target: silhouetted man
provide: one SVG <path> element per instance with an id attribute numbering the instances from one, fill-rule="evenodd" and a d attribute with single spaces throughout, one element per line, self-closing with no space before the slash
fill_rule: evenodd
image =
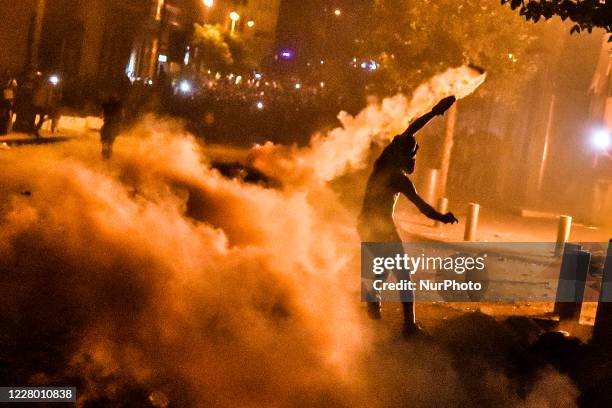
<path id="1" fill-rule="evenodd" d="M 0 86 L 2 87 L 0 97 L 0 136 L 9 133 L 11 129 L 12 119 L 14 108 L 15 95 L 17 86 L 17 82 L 9 70 L 6 70 L 0 79 Z"/>
<path id="2" fill-rule="evenodd" d="M 368 180 L 361 212 L 359 218 L 358 230 L 362 242 L 380 242 L 399 243 L 397 247 L 401 248 L 401 239 L 398 234 L 393 219 L 393 212 L 396 201 L 400 193 L 410 200 L 423 214 L 432 219 L 445 223 L 454 223 L 459 222 L 452 213 L 441 214 L 428 204 L 418 195 L 414 186 L 407 176 L 414 172 L 415 162 L 415 156 L 419 147 L 413 135 L 437 115 L 443 115 L 446 110 L 450 108 L 455 101 L 455 97 L 451 96 L 442 100 L 428 113 L 415 120 L 403 134 L 394 137 L 393 141 L 385 148 L 374 164 L 373 170 Z M 420 331 L 415 321 L 412 292 L 408 291 L 400 293 L 403 307 L 404 317 L 403 335 L 409 336 Z M 381 304 L 380 299 L 380 293 L 368 293 L 368 314 L 374 319 L 380 319 Z M 398 277 L 398 271 L 394 271 L 398 279 L 410 279 L 410 275 Z M 388 273 L 380 277 L 384 279 L 388 278 Z"/>
<path id="3" fill-rule="evenodd" d="M 104 123 L 100 132 L 102 147 L 102 157 L 107 160 L 111 158 L 112 154 L 112 149 L 114 142 L 120 131 L 123 118 L 123 107 L 121 101 L 118 97 L 111 97 L 103 103 L 102 106 L 104 118 Z"/>
<path id="4" fill-rule="evenodd" d="M 44 80 L 41 78 L 35 89 L 32 100 L 32 108 L 34 112 L 38 117 L 34 127 L 34 133 L 36 137 L 40 137 L 40 131 L 44 123 L 47 118 L 53 122 L 54 118 L 56 118 L 58 114 L 58 107 L 60 100 L 60 94 L 59 85 L 56 83 L 52 83 L 50 79 Z"/>
<path id="5" fill-rule="evenodd" d="M 40 82 L 42 77 L 41 73 L 37 71 L 33 66 L 29 66 L 22 77 L 18 80 L 18 84 L 15 105 L 16 116 L 13 128 L 16 132 L 30 133 L 34 133 L 36 114 L 32 105 L 32 101 L 36 88 Z"/>

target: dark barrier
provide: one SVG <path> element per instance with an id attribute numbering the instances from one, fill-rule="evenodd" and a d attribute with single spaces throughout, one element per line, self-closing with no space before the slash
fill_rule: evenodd
<path id="1" fill-rule="evenodd" d="M 569 320 L 579 320 L 583 300 L 586 281 L 591 255 L 588 251 L 582 250 L 582 245 L 570 243 L 565 243 L 564 248 L 563 255 L 556 295 L 556 300 L 554 309 L 554 313 L 558 315 L 560 320 L 564 321 Z M 575 299 L 575 301 L 570 302 L 566 299 Z"/>

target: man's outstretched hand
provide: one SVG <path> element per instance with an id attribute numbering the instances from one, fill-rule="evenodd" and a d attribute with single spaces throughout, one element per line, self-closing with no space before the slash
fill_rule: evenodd
<path id="1" fill-rule="evenodd" d="M 447 224 L 453 224 L 458 223 L 458 219 L 450 212 L 448 212 L 442 216 L 440 220 L 442 223 Z"/>
<path id="2" fill-rule="evenodd" d="M 443 115 L 456 101 L 456 100 L 455 96 L 450 96 L 446 98 L 445 98 L 440 101 L 433 107 L 432 112 L 437 115 Z"/>

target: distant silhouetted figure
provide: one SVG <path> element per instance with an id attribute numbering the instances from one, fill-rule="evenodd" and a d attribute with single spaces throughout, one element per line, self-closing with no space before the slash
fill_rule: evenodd
<path id="1" fill-rule="evenodd" d="M 55 129 L 55 126 L 53 126 L 53 122 L 57 123 L 58 117 L 60 98 L 60 86 L 56 83 L 52 83 L 50 79 L 43 80 L 42 77 L 38 82 L 33 94 L 32 101 L 32 108 L 38 119 L 35 124 L 34 129 L 35 136 L 40 137 L 40 131 L 46 119 L 52 120 L 52 133 Z"/>
<path id="2" fill-rule="evenodd" d="M 123 116 L 123 109 L 121 101 L 118 97 L 111 97 L 103 103 L 102 106 L 104 118 L 104 123 L 101 129 L 102 157 L 107 160 L 111 158 L 113 144 L 121 129 L 121 125 Z"/>
<path id="3" fill-rule="evenodd" d="M 17 82 L 9 70 L 6 70 L 0 79 L 1 92 L 0 97 L 0 135 L 8 134 L 11 131 L 12 119 L 14 108 L 15 97 L 17 85 Z"/>
<path id="4" fill-rule="evenodd" d="M 374 163 L 373 170 L 368 180 L 361 212 L 359 218 L 358 231 L 362 242 L 382 242 L 397 243 L 401 246 L 401 239 L 398 234 L 393 219 L 393 213 L 395 204 L 400 193 L 406 196 L 423 214 L 432 219 L 445 223 L 454 223 L 459 222 L 452 213 L 441 214 L 428 204 L 418 195 L 414 186 L 407 176 L 414 172 L 415 162 L 415 157 L 418 147 L 414 134 L 437 115 L 443 115 L 446 110 L 450 108 L 456 99 L 452 96 L 442 100 L 428 113 L 415 120 L 403 134 L 394 137 L 393 141 L 386 147 Z M 415 322 L 412 295 L 410 291 L 401 293 L 404 316 L 404 324 L 403 333 L 407 336 L 420 331 Z M 368 293 L 368 314 L 375 319 L 380 319 L 381 302 L 379 293 Z M 410 279 L 409 274 L 400 279 Z M 399 281 L 398 271 L 394 271 Z M 388 274 L 381 276 L 386 279 Z"/>
<path id="5" fill-rule="evenodd" d="M 42 79 L 41 73 L 36 71 L 35 67 L 31 66 L 26 69 L 24 74 L 18 81 L 17 93 L 15 103 L 16 119 L 13 128 L 16 132 L 30 133 L 34 133 L 36 114 L 32 104 L 34 93 L 38 85 Z"/>

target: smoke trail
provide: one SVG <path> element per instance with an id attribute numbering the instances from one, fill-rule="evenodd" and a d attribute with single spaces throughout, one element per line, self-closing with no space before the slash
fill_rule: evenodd
<path id="1" fill-rule="evenodd" d="M 404 130 L 411 119 L 425 112 L 441 99 L 452 94 L 459 99 L 467 96 L 485 81 L 486 75 L 481 70 L 468 66 L 449 69 L 417 87 L 409 101 L 403 94 L 384 99 L 379 107 L 371 104 L 354 117 L 342 111 L 338 117 L 342 125 L 325 135 L 319 134 L 314 136 L 307 148 L 288 147 L 274 144 L 269 142 L 252 150 L 250 157 L 251 164 L 266 173 L 278 177 L 291 184 L 308 183 L 323 183 L 335 179 L 349 170 L 357 170 L 365 166 L 366 157 L 372 143 L 383 143 Z"/>

